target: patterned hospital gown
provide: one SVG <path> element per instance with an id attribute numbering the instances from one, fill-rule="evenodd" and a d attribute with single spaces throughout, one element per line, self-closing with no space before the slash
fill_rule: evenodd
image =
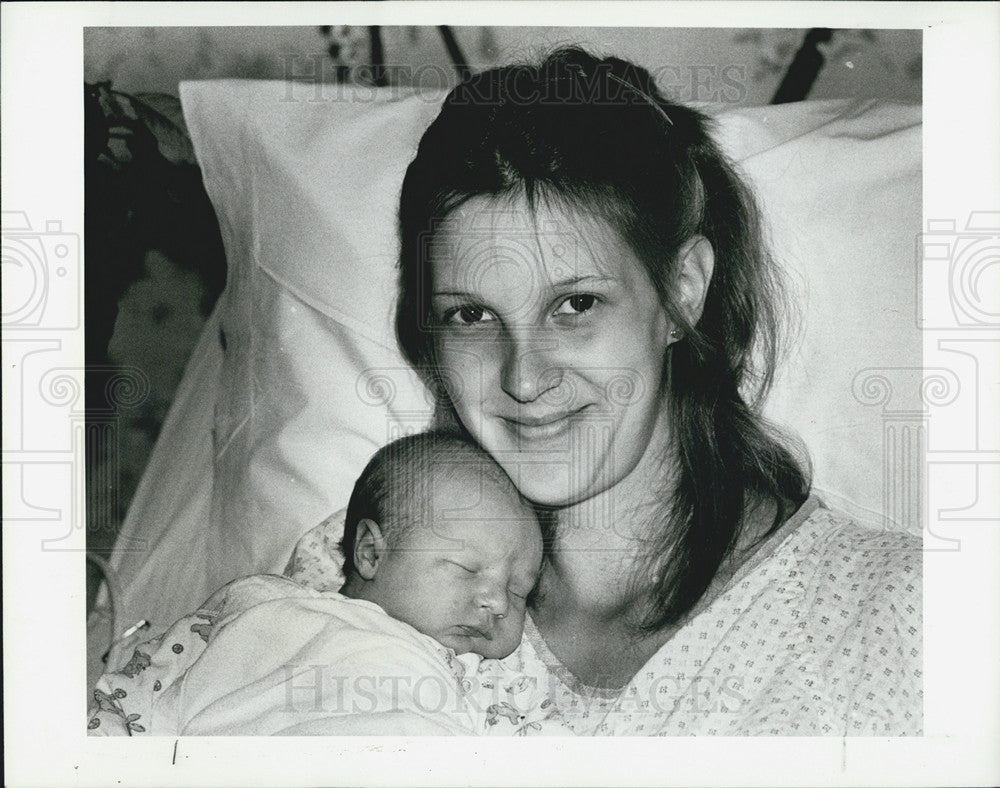
<path id="1" fill-rule="evenodd" d="M 542 692 L 576 735 L 831 735 L 889 736 L 922 734 L 922 561 L 920 540 L 904 533 L 869 530 L 811 498 L 796 515 L 738 571 L 719 595 L 686 622 L 623 689 L 612 690 L 585 686 L 560 664 L 528 617 L 521 647 L 506 660 L 483 660 L 469 695 L 486 706 L 497 699 L 497 687 L 532 686 L 532 698 Z M 297 580 L 324 589 L 340 585 L 336 546 L 342 521 L 336 515 L 303 537 L 288 569 Z"/>

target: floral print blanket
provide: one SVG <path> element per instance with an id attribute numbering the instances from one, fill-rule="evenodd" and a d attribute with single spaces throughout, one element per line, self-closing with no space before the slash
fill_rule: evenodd
<path id="1" fill-rule="evenodd" d="M 477 684 L 473 703 L 472 682 L 483 659 L 475 655 L 458 655 L 407 625 L 390 617 L 375 604 L 309 588 L 283 577 L 260 575 L 234 581 L 215 594 L 201 609 L 181 619 L 161 636 L 113 654 L 107 671 L 99 680 L 87 718 L 90 735 L 504 735 L 569 734 L 544 695 L 514 675 L 495 682 L 492 698 Z"/>

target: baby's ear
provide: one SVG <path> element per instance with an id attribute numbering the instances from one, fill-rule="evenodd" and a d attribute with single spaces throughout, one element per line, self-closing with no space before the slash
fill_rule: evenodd
<path id="1" fill-rule="evenodd" d="M 366 580 L 372 580 L 375 576 L 379 564 L 385 555 L 387 550 L 386 542 L 378 523 L 368 518 L 364 518 L 358 522 L 354 551 L 354 564 L 359 575 Z"/>

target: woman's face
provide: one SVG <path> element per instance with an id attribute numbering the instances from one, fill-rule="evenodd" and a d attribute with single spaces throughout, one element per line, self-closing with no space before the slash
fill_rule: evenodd
<path id="1" fill-rule="evenodd" d="M 437 230 L 430 247 L 432 300 L 438 368 L 462 424 L 497 460 L 526 497 L 542 505 L 563 506 L 583 501 L 614 486 L 634 469 L 648 447 L 662 410 L 665 355 L 672 326 L 652 282 L 632 250 L 607 223 L 575 211 L 541 203 L 533 213 L 524 201 L 498 201 L 479 196 L 452 212 Z"/>

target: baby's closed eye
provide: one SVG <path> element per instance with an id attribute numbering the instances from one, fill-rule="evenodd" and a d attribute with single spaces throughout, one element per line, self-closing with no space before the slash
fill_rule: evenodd
<path id="1" fill-rule="evenodd" d="M 451 560 L 447 560 L 446 563 L 468 574 L 475 574 L 479 571 L 477 568 L 455 561 Z"/>

